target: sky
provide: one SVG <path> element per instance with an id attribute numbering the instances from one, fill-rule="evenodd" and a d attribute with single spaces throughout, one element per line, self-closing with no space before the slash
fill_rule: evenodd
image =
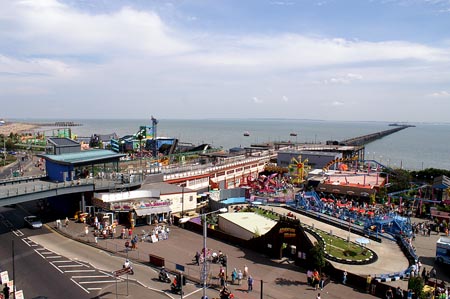
<path id="1" fill-rule="evenodd" d="M 152 115 L 161 119 L 264 118 L 351 120 L 410 122 L 450 122 L 450 0 L 155 0 L 0 0 L 0 118 L 42 118 L 65 119 L 96 118 L 147 119 Z"/>

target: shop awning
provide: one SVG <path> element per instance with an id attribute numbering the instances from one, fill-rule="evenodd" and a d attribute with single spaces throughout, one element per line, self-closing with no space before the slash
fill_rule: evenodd
<path id="1" fill-rule="evenodd" d="M 140 209 L 135 209 L 135 212 L 137 216 L 143 216 L 155 214 L 166 213 L 171 212 L 171 208 L 167 206 L 168 207 L 163 206 L 159 206 L 159 207 L 146 208 Z"/>

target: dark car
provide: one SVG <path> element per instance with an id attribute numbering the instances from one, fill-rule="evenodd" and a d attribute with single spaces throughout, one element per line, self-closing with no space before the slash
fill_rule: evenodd
<path id="1" fill-rule="evenodd" d="M 36 216 L 26 216 L 25 218 L 24 216 L 25 225 L 29 227 L 30 228 L 35 229 L 40 228 L 42 227 L 42 223 L 40 219 Z"/>

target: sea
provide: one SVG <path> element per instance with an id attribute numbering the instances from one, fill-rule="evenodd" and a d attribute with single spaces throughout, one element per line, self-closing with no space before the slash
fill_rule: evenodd
<path id="1" fill-rule="evenodd" d="M 386 122 L 377 122 L 317 120 L 282 119 L 158 119 L 157 130 L 157 136 L 178 138 L 182 142 L 196 145 L 208 143 L 216 147 L 221 147 L 226 150 L 236 147 L 248 147 L 253 144 L 259 144 L 268 142 L 287 141 L 302 143 L 326 143 L 329 139 L 338 141 L 394 128 Z M 407 123 L 416 127 L 410 127 L 372 142 L 365 146 L 365 159 L 373 159 L 386 166 L 411 170 L 422 170 L 428 168 L 434 168 L 450 170 L 450 123 Z M 11 121 L 43 123 L 59 121 L 70 121 L 82 124 L 82 126 L 71 127 L 72 133 L 83 138 L 96 134 L 106 134 L 115 133 L 121 136 L 137 133 L 140 126 L 151 126 L 151 119 L 20 119 Z M 50 130 L 50 127 L 43 127 L 37 130 Z M 244 136 L 244 132 L 248 133 L 248 136 Z"/>

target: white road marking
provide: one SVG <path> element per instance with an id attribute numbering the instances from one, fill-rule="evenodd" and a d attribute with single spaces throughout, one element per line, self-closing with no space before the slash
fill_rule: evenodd
<path id="1" fill-rule="evenodd" d="M 77 267 L 86 267 L 83 265 L 77 264 L 73 264 L 71 265 L 61 265 L 57 267 L 62 268 Z"/>
<path id="2" fill-rule="evenodd" d="M 86 276 L 72 276 L 72 278 L 100 278 L 105 277 L 109 277 L 111 276 L 103 275 L 93 275 L 89 276 L 90 275 Z"/>
<path id="3" fill-rule="evenodd" d="M 59 255 L 55 255 L 57 256 L 49 256 L 45 257 L 48 259 L 55 258 L 61 258 L 61 256 Z"/>
<path id="4" fill-rule="evenodd" d="M 115 280 L 106 280 L 104 281 L 87 281 L 79 282 L 79 284 L 95 284 L 108 283 L 112 283 L 117 281 Z"/>
<path id="5" fill-rule="evenodd" d="M 82 272 L 95 272 L 96 270 L 91 269 L 89 270 L 66 270 L 63 272 L 67 273 Z"/>
<path id="6" fill-rule="evenodd" d="M 19 230 L 12 230 L 13 233 L 18 237 L 24 236 L 24 234 Z"/>
<path id="7" fill-rule="evenodd" d="M 71 279 L 73 282 L 81 288 L 88 293 L 90 293 L 90 292 L 78 283 L 75 281 L 75 280 Z"/>

